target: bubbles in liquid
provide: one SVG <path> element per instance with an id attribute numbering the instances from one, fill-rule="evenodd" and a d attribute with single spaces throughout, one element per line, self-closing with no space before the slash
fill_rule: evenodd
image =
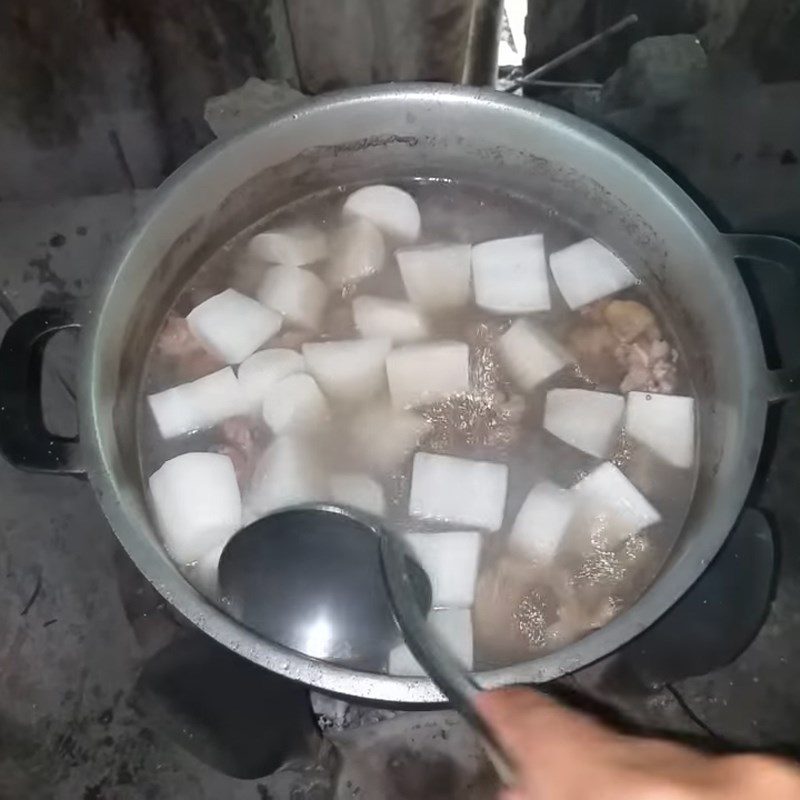
<path id="1" fill-rule="evenodd" d="M 518 392 L 503 369 L 494 343 L 514 318 L 488 314 L 471 305 L 460 311 L 431 317 L 431 339 L 466 341 L 470 347 L 470 390 L 418 409 L 431 428 L 417 449 L 509 464 L 511 478 L 503 528 L 485 536 L 473 616 L 476 666 L 493 667 L 531 658 L 565 644 L 604 624 L 622 609 L 630 606 L 655 576 L 681 528 L 692 495 L 694 474 L 667 469 L 621 436 L 611 459 L 660 510 L 663 520 L 645 535 L 630 536 L 618 547 L 608 547 L 601 525 L 589 533 L 589 547 L 566 547 L 549 566 L 522 560 L 508 549 L 507 534 L 524 498 L 534 483 L 548 478 L 567 488 L 599 463 L 542 432 L 542 411 L 546 389 L 558 386 L 620 390 L 575 367 L 563 372 L 527 396 Z M 253 296 L 264 268 L 245 257 L 245 245 L 255 232 L 309 222 L 329 232 L 339 225 L 341 202 L 350 187 L 338 187 L 275 212 L 221 248 L 196 274 L 177 299 L 168 319 L 170 337 L 152 349 L 142 389 L 146 395 L 218 369 L 217 363 L 182 340 L 181 318 L 197 303 L 228 286 Z M 437 242 L 473 242 L 538 232 L 562 245 L 592 234 L 579 230 L 554 208 L 542 208 L 532 199 L 508 195 L 494 189 L 450 182 L 409 181 L 405 187 L 416 197 L 422 214 L 423 244 Z M 377 475 L 360 461 L 347 434 L 356 409 L 332 404 L 333 425 L 308 435 L 315 470 L 366 473 L 381 481 L 387 502 L 387 523 L 401 530 L 441 530 L 443 526 L 408 518 L 407 505 L 411 471 L 411 452 L 398 468 Z M 145 479 L 169 457 L 192 450 L 242 451 L 242 485 L 272 437 L 259 415 L 176 440 L 162 441 L 144 407 L 138 432 L 139 455 Z M 318 334 L 286 327 L 266 346 L 299 349 L 305 342 L 357 338 L 351 310 L 353 295 L 407 299 L 395 262 L 390 256 L 382 272 L 333 292 Z M 584 331 L 598 324 L 597 310 L 570 312 L 554 290 L 553 309 L 536 314 L 536 322 L 566 346 L 577 325 Z M 657 311 L 643 286 L 624 294 Z M 206 581 L 199 588 L 230 613 L 236 613 L 224 599 L 213 596 Z M 621 365 L 614 363 L 608 373 L 619 382 Z M 248 440 L 247 454 L 233 436 Z M 615 357 L 602 341 L 602 357 Z M 667 320 L 657 319 L 662 330 L 668 330 Z"/>

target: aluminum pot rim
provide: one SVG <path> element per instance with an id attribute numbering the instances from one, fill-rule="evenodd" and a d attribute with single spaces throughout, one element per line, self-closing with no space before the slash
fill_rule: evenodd
<path id="1" fill-rule="evenodd" d="M 307 103 L 274 114 L 252 128 L 224 142 L 216 142 L 188 160 L 161 185 L 143 220 L 121 245 L 88 307 L 84 328 L 79 387 L 79 413 L 82 448 L 91 484 L 118 540 L 139 569 L 163 597 L 188 620 L 227 648 L 270 670 L 332 694 L 396 704 L 436 704 L 446 700 L 429 679 L 390 676 L 358 671 L 315 660 L 263 639 L 205 599 L 156 552 L 154 544 L 126 513 L 120 489 L 113 479 L 98 422 L 99 399 L 95 384 L 99 367 L 95 359 L 102 327 L 103 308 L 127 262 L 146 237 L 149 225 L 185 192 L 187 179 L 244 140 L 261 137 L 266 128 L 282 121 L 322 114 L 329 108 L 407 97 L 461 103 L 548 120 L 549 125 L 580 135 L 636 169 L 644 180 L 658 188 L 663 200 L 679 209 L 717 262 L 727 261 L 734 272 L 732 249 L 699 206 L 652 161 L 612 134 L 572 114 L 535 101 L 490 90 L 444 84 L 398 83 L 337 92 L 310 99 Z M 758 391 L 745 418 L 752 462 L 741 464 L 730 492 L 736 499 L 727 507 L 722 525 L 698 538 L 680 569 L 670 569 L 653 583 L 636 604 L 603 627 L 571 645 L 534 660 L 476 674 L 477 681 L 486 689 L 514 683 L 542 683 L 593 663 L 626 644 L 661 617 L 696 581 L 721 547 L 740 512 L 753 478 L 763 438 L 768 403 Z M 767 375 L 759 337 L 747 355 L 760 375 Z M 744 312 L 756 317 L 742 285 L 747 302 Z"/>

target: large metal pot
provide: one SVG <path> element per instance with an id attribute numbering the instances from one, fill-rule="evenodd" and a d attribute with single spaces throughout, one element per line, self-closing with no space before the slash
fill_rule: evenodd
<path id="1" fill-rule="evenodd" d="M 25 469 L 88 475 L 111 525 L 133 561 L 164 597 L 201 630 L 265 668 L 324 690 L 382 701 L 423 703 L 443 700 L 430 681 L 359 672 L 310 659 L 263 640 L 209 603 L 183 577 L 164 552 L 150 520 L 135 452 L 136 398 L 144 357 L 164 312 L 195 268 L 221 244 L 268 211 L 312 191 L 351 181 L 391 180 L 393 176 L 437 176 L 480 180 L 528 195 L 563 210 L 646 272 L 683 332 L 683 348 L 700 396 L 701 461 L 697 488 L 685 528 L 656 581 L 634 606 L 600 630 L 551 655 L 477 676 L 485 687 L 548 680 L 591 663 L 623 645 L 659 618 L 696 580 L 716 554 L 742 509 L 760 454 L 768 404 L 795 391 L 799 371 L 768 372 L 753 309 L 733 260 L 739 256 L 800 264 L 800 249 L 784 239 L 722 235 L 685 193 L 647 159 L 611 135 L 557 109 L 489 91 L 438 85 L 392 85 L 326 96 L 278 116 L 233 141 L 204 150 L 166 181 L 147 217 L 122 247 L 80 323 L 66 311 L 38 310 L 20 319 L 5 336 L 0 367 L 0 444 L 7 458 Z M 57 329 L 76 325 L 82 328 L 83 351 L 79 391 L 80 442 L 58 439 L 45 431 L 36 390 L 43 342 Z"/>

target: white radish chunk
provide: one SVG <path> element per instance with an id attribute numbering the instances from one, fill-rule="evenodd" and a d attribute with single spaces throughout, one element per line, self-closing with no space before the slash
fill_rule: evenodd
<path id="1" fill-rule="evenodd" d="M 317 262 L 327 258 L 328 246 L 326 234 L 316 226 L 305 224 L 261 233 L 253 237 L 248 246 L 248 254 L 262 262 L 298 267 Z"/>
<path id="2" fill-rule="evenodd" d="M 625 416 L 625 429 L 632 438 L 649 448 L 668 463 L 675 467 L 684 469 L 691 467 L 695 457 L 695 415 L 693 398 L 680 396 L 638 392 L 630 392 L 627 396 L 627 402 Z"/>
<path id="3" fill-rule="evenodd" d="M 465 342 L 443 341 L 428 344 L 408 345 L 393 350 L 386 358 L 386 370 L 392 402 L 395 408 L 404 409 L 432 403 L 469 390 L 469 348 Z"/>
<path id="4" fill-rule="evenodd" d="M 603 534 L 609 546 L 614 547 L 632 535 L 660 521 L 661 515 L 617 467 L 609 462 L 605 462 L 573 486 L 571 490 L 578 501 L 580 514 L 596 532 Z"/>
<path id="5" fill-rule="evenodd" d="M 411 303 L 379 297 L 364 295 L 354 299 L 352 303 L 353 316 L 356 327 L 361 335 L 366 338 L 385 338 L 397 345 L 427 338 L 430 332 L 428 323 Z"/>
<path id="6" fill-rule="evenodd" d="M 356 339 L 348 340 L 303 344 L 302 349 L 308 371 L 314 376 L 324 392 L 331 400 L 342 403 L 363 402 L 382 392 L 386 385 L 386 373 L 385 364 L 391 345 L 389 339 Z"/>
<path id="7" fill-rule="evenodd" d="M 382 233 L 378 228 L 366 219 L 356 218 L 346 222 L 332 237 L 330 265 L 328 274 L 330 283 L 336 286 L 351 285 L 382 270 L 386 259 L 386 250 Z"/>
<path id="8" fill-rule="evenodd" d="M 422 452 L 418 452 L 414 457 L 411 488 L 409 502 L 410 516 L 439 520 L 450 523 L 468 525 L 495 531 L 502 525 L 506 500 L 508 477 L 508 467 L 504 464 L 472 460 Z"/>
<path id="9" fill-rule="evenodd" d="M 324 308 L 326 304 L 328 291 L 323 281 L 310 271 L 293 266 L 276 266 L 267 270 L 257 293 L 258 299 L 265 306 L 281 313 L 293 325 L 314 331 L 318 330 Z"/>
<path id="10" fill-rule="evenodd" d="M 221 454 L 192 452 L 183 454 L 168 460 L 149 479 L 150 493 L 158 528 L 168 552 L 180 564 L 185 565 L 196 561 L 211 550 L 224 544 L 242 525 L 242 503 L 233 463 L 227 456 Z"/>
<path id="11" fill-rule="evenodd" d="M 400 644 L 390 651 L 388 659 L 387 671 L 391 675 L 411 677 L 419 677 L 427 675 L 424 670 L 413 655 L 406 644 Z"/>
<path id="12" fill-rule="evenodd" d="M 514 382 L 523 390 L 529 392 L 573 361 L 569 353 L 547 333 L 528 320 L 519 319 L 498 339 L 497 346 L 502 363 Z"/>
<path id="13" fill-rule="evenodd" d="M 472 273 L 476 305 L 492 312 L 502 314 L 518 314 L 550 310 L 551 304 L 543 235 L 535 234 L 484 242 L 472 246 Z"/>
<path id="14" fill-rule="evenodd" d="M 470 258 L 471 246 L 467 244 L 437 244 L 422 247 L 397 250 L 395 254 L 406 291 L 412 303 L 427 312 L 437 312 L 457 309 L 466 305 L 470 299 Z"/>
<path id="15" fill-rule="evenodd" d="M 283 435 L 273 440 L 256 465 L 245 499 L 248 513 L 258 518 L 278 509 L 303 503 L 325 501 L 329 495 L 328 483 L 310 444 L 298 437 Z"/>
<path id="16" fill-rule="evenodd" d="M 509 540 L 510 546 L 528 558 L 541 564 L 549 564 L 557 553 L 575 512 L 576 500 L 572 493 L 548 481 L 543 481 L 532 488 L 523 503 L 513 524 Z"/>
<path id="17" fill-rule="evenodd" d="M 365 511 L 376 516 L 382 516 L 385 511 L 385 498 L 382 486 L 375 480 L 367 475 L 359 473 L 342 473 L 330 477 L 331 498 L 336 503 Z"/>
<path id="18" fill-rule="evenodd" d="M 305 361 L 301 354 L 293 350 L 282 348 L 272 348 L 255 353 L 243 361 L 238 369 L 237 376 L 249 410 L 260 410 L 267 392 L 271 386 L 289 375 L 305 371 Z"/>
<path id="19" fill-rule="evenodd" d="M 431 611 L 428 618 L 428 623 L 466 670 L 473 670 L 473 629 L 470 609 L 454 608 L 444 608 Z"/>
<path id="20" fill-rule="evenodd" d="M 637 279 L 623 262 L 612 252 L 594 239 L 586 239 L 549 255 L 550 267 L 555 281 L 569 308 L 574 309 L 618 292 L 637 283 Z"/>
<path id="21" fill-rule="evenodd" d="M 257 301 L 232 289 L 227 289 L 195 307 L 187 316 L 187 323 L 191 331 L 210 352 L 226 363 L 237 364 L 243 361 L 280 330 L 283 320 L 279 313 L 262 305 Z"/>
<path id="22" fill-rule="evenodd" d="M 406 192 L 393 186 L 383 185 L 374 185 L 357 190 L 350 195 L 345 202 L 342 213 L 345 218 L 359 217 L 368 220 L 389 237 L 400 243 L 413 243 L 419 238 L 421 227 L 421 219 L 416 201 Z"/>
<path id="23" fill-rule="evenodd" d="M 148 402 L 161 436 L 166 439 L 214 426 L 223 420 L 246 412 L 247 407 L 241 388 L 231 367 L 226 367 L 218 371 L 195 380 L 148 396 Z"/>
<path id="24" fill-rule="evenodd" d="M 428 623 L 467 670 L 473 670 L 473 633 L 470 609 L 454 609 L 438 609 L 431 611 L 428 617 Z M 424 670 L 405 644 L 396 646 L 389 654 L 388 667 L 389 674 L 398 676 L 415 677 L 426 676 Z"/>
<path id="25" fill-rule="evenodd" d="M 432 606 L 437 607 L 470 608 L 474 600 L 482 536 L 478 531 L 469 531 L 463 532 L 449 531 L 436 533 L 408 533 L 406 539 L 419 564 L 425 571 L 430 581 L 432 590 Z"/>
<path id="26" fill-rule="evenodd" d="M 219 560 L 227 542 L 212 549 L 197 560 L 191 568 L 191 583 L 204 594 L 212 598 L 218 596 L 220 590 L 218 576 Z M 242 527 L 246 524 L 243 516 Z"/>
<path id="27" fill-rule="evenodd" d="M 599 458 L 604 458 L 608 456 L 619 435 L 625 406 L 625 399 L 619 395 L 584 389 L 554 389 L 547 392 L 543 424 L 545 429 L 558 438 L 576 448 Z"/>
<path id="28" fill-rule="evenodd" d="M 263 417 L 269 428 L 276 434 L 295 432 L 310 432 L 321 427 L 330 417 L 330 410 L 326 399 L 313 377 L 304 373 L 296 373 L 283 378 L 269 387 L 264 397 L 262 409 Z"/>
<path id="29" fill-rule="evenodd" d="M 381 405 L 367 408 L 353 417 L 350 427 L 350 438 L 357 457 L 371 468 L 385 474 L 396 470 L 420 443 L 431 429 L 431 423 L 423 417 L 415 413 Z"/>

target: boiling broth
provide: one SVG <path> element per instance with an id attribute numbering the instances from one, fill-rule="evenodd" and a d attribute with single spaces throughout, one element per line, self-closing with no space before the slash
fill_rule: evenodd
<path id="1" fill-rule="evenodd" d="M 569 445 L 542 429 L 545 394 L 554 387 L 589 388 L 618 393 L 622 366 L 606 353 L 608 364 L 595 370 L 588 356 L 525 394 L 515 386 L 498 356 L 496 342 L 514 318 L 485 312 L 472 303 L 457 311 L 429 316 L 430 339 L 466 341 L 470 348 L 470 391 L 417 409 L 430 428 L 416 450 L 507 464 L 510 472 L 503 524 L 499 531 L 484 534 L 473 615 L 475 668 L 492 668 L 535 657 L 582 637 L 633 604 L 656 576 L 682 528 L 693 493 L 695 469 L 676 469 L 622 433 L 610 458 L 659 511 L 662 520 L 613 548 L 575 521 L 552 563 L 539 564 L 521 558 L 508 547 L 509 530 L 530 488 L 544 479 L 569 488 L 602 461 Z M 226 421 L 215 427 L 167 440 L 161 438 L 145 400 L 148 395 L 218 370 L 222 365 L 200 348 L 183 351 L 170 345 L 170 327 L 205 299 L 230 286 L 253 297 L 266 267 L 248 255 L 247 244 L 255 233 L 311 222 L 330 233 L 341 224 L 341 204 L 355 187 L 349 186 L 307 197 L 268 216 L 220 249 L 180 293 L 150 354 L 145 371 L 138 435 L 140 463 L 145 480 L 167 460 L 183 452 L 215 450 L 240 459 L 240 481 L 246 487 L 252 463 L 274 438 L 259 414 Z M 415 246 L 438 242 L 472 243 L 542 232 L 549 253 L 592 235 L 592 231 L 579 230 L 562 211 L 540 206 L 534 199 L 511 195 L 490 187 L 445 181 L 410 180 L 399 184 L 418 201 L 423 233 Z M 397 265 L 390 251 L 383 271 L 331 294 L 319 334 L 286 326 L 263 346 L 299 349 L 304 342 L 359 338 L 351 310 L 352 299 L 363 294 L 407 300 Z M 333 406 L 333 423 L 314 434 L 316 468 L 324 474 L 368 471 L 353 435 L 354 408 Z M 550 275 L 552 310 L 530 315 L 558 341 L 574 349 L 583 333 L 601 329 L 602 301 L 572 312 L 562 299 Z M 463 527 L 409 517 L 408 508 L 412 453 L 389 474 L 372 474 L 385 491 L 387 524 L 401 531 L 436 531 Z M 650 309 L 675 361 L 668 389 L 693 398 L 692 383 L 682 367 L 678 338 L 644 279 L 612 299 L 635 301 Z M 179 565 L 189 580 L 211 599 L 226 608 L 215 587 L 213 564 Z M 325 265 L 308 266 L 309 270 L 324 275 Z"/>

